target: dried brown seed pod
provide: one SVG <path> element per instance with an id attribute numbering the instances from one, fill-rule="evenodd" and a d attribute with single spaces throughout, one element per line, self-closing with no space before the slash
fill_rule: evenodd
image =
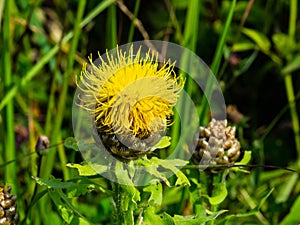
<path id="1" fill-rule="evenodd" d="M 10 193 L 11 191 L 11 187 L 9 186 L 0 186 L 0 225 L 16 225 L 18 222 L 19 216 L 18 216 L 16 204 L 17 196 Z"/>
<path id="2" fill-rule="evenodd" d="M 239 141 L 235 138 L 236 132 L 236 128 L 232 126 L 227 126 L 227 120 L 218 120 L 212 119 L 210 123 L 206 126 L 208 127 L 200 126 L 199 131 L 199 135 L 196 139 L 196 148 L 194 153 L 192 159 L 195 164 L 225 164 L 232 163 L 237 160 L 240 154 L 240 145 Z"/>

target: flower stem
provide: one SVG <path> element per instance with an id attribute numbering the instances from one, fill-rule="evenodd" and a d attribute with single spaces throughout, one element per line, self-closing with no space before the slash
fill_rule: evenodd
<path id="1" fill-rule="evenodd" d="M 123 214 L 121 208 L 121 200 L 120 189 L 120 185 L 117 183 L 112 182 L 113 192 L 114 193 L 113 198 L 115 205 L 115 223 L 118 224 L 116 225 L 121 224 L 123 215 L 121 214 Z"/>
<path id="2" fill-rule="evenodd" d="M 300 166 L 300 147 L 299 122 L 299 118 L 298 118 L 296 105 L 294 91 L 293 87 L 292 78 L 291 74 L 286 74 L 284 77 L 285 84 L 288 101 L 289 105 L 293 128 L 295 141 L 296 147 L 298 154 L 298 163 Z"/>
<path id="3" fill-rule="evenodd" d="M 118 225 L 134 225 L 134 219 L 133 214 L 132 205 L 129 204 L 127 210 L 125 207 L 126 203 L 125 202 L 127 197 L 125 192 L 121 184 L 112 182 L 113 192 L 114 193 L 113 198 L 115 205 L 115 224 Z"/>

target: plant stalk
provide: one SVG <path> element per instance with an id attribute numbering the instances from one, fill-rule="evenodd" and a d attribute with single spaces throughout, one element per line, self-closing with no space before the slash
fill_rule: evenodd
<path id="1" fill-rule="evenodd" d="M 293 85 L 292 76 L 291 74 L 285 74 L 284 77 L 285 87 L 289 105 L 293 128 L 294 134 L 295 143 L 298 155 L 298 159 L 297 162 L 299 166 L 300 164 L 300 135 L 299 130 L 300 132 L 299 125 L 299 120 L 298 116 L 297 111 L 295 96 Z M 291 0 L 290 3 L 290 12 L 289 25 L 289 29 L 288 34 L 291 40 L 295 40 L 295 35 L 297 19 L 297 0 Z M 288 56 L 287 59 L 289 61 L 291 60 L 291 56 Z"/>
<path id="2" fill-rule="evenodd" d="M 4 64 L 4 86 L 5 92 L 8 92 L 12 84 L 11 51 L 12 47 L 10 26 L 11 20 L 11 7 L 12 1 L 5 1 L 4 10 L 3 38 L 3 43 L 4 61 L 3 66 Z M 4 121 L 6 133 L 5 131 L 4 136 L 4 158 L 7 162 L 15 159 L 16 157 L 15 141 L 14 124 L 14 102 L 12 98 L 7 104 L 5 109 L 4 116 Z M 5 182 L 12 187 L 13 192 L 17 193 L 17 174 L 16 163 L 11 163 L 5 167 Z"/>

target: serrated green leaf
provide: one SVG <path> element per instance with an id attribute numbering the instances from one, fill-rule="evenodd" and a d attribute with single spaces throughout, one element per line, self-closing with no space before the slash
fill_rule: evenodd
<path id="1" fill-rule="evenodd" d="M 201 219 L 201 222 L 200 219 L 196 216 L 195 215 L 185 216 L 176 215 L 174 216 L 175 224 L 178 225 L 176 224 L 181 225 L 198 225 L 203 223 Z"/>
<path id="2" fill-rule="evenodd" d="M 177 176 L 177 180 L 175 185 L 186 185 L 190 186 L 190 183 L 188 179 L 176 166 L 178 166 L 179 163 L 182 167 L 183 165 L 183 160 L 176 160 L 178 159 L 172 160 L 165 160 L 159 159 L 155 157 L 151 158 L 152 162 L 165 168 L 170 170 Z M 185 162 L 184 166 L 186 164 Z"/>
<path id="3" fill-rule="evenodd" d="M 148 225 L 152 225 L 156 224 L 163 225 L 175 225 L 174 221 L 172 217 L 166 213 L 156 214 L 155 210 L 156 209 L 152 206 L 149 207 L 148 206 L 144 212 L 144 222 Z"/>
<path id="4" fill-rule="evenodd" d="M 157 169 L 158 169 L 158 165 L 154 163 L 152 163 L 152 159 L 150 160 L 140 160 L 139 163 L 145 167 L 145 171 L 146 171 L 150 174 L 157 178 L 159 181 L 163 181 L 167 186 L 170 186 L 170 184 L 166 177 L 164 173 L 160 173 Z"/>
<path id="5" fill-rule="evenodd" d="M 46 186 L 48 188 L 60 188 L 60 189 L 64 188 L 68 188 L 72 186 L 74 184 L 70 182 L 62 182 L 61 179 L 57 179 L 53 178 L 53 177 L 48 180 L 48 179 L 41 178 L 37 177 L 32 177 L 39 185 Z"/>
<path id="6" fill-rule="evenodd" d="M 106 191 L 102 188 L 96 187 L 96 184 L 95 184 L 91 182 L 87 179 L 82 179 L 84 180 L 80 180 L 70 187 L 66 189 L 66 193 L 69 198 L 76 197 L 80 197 L 78 196 L 86 194 L 92 190 L 99 189 L 104 192 Z"/>
<path id="7" fill-rule="evenodd" d="M 76 151 L 79 151 L 79 149 L 77 145 L 77 143 L 74 137 L 70 137 L 66 138 L 64 142 L 64 146 L 67 148 L 72 149 Z"/>
<path id="8" fill-rule="evenodd" d="M 206 197 L 208 199 L 211 205 L 217 205 L 223 202 L 227 196 L 228 194 L 227 187 L 225 182 L 220 183 L 215 185 L 214 184 L 213 195 L 212 197 L 205 195 L 203 196 Z"/>
<path id="9" fill-rule="evenodd" d="M 161 206 L 162 200 L 162 187 L 161 183 L 158 182 L 157 184 L 153 184 L 148 186 L 143 189 L 146 192 L 150 192 L 150 196 L 148 200 L 148 203 L 153 206 Z"/>
<path id="10" fill-rule="evenodd" d="M 242 27 L 242 32 L 256 43 L 259 48 L 263 51 L 269 51 L 271 44 L 268 38 L 262 33 L 258 31 L 253 29 L 243 28 Z"/>
<path id="11" fill-rule="evenodd" d="M 209 212 L 209 214 L 207 213 L 203 210 L 203 212 L 196 215 L 184 216 L 178 215 L 174 215 L 174 220 L 176 225 L 199 225 L 204 224 L 207 222 L 214 220 L 220 215 L 228 211 L 229 210 L 222 210 L 215 212 Z M 201 207 L 203 207 L 202 205 Z"/>
<path id="12" fill-rule="evenodd" d="M 79 164 L 69 163 L 65 166 L 67 166 L 71 168 L 75 168 L 77 169 L 80 176 L 92 176 L 100 174 L 106 171 L 107 171 L 108 167 L 106 165 L 94 164 L 87 164 L 89 163 L 83 164 Z"/>
<path id="13" fill-rule="evenodd" d="M 183 185 L 186 186 L 184 185 L 190 186 L 190 183 L 188 179 L 185 175 L 184 173 L 179 170 L 175 175 L 177 176 L 177 180 L 175 184 L 177 187 L 177 185 L 179 186 Z"/>

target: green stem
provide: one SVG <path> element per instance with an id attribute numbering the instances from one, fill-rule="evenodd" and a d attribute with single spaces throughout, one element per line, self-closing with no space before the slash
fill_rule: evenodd
<path id="1" fill-rule="evenodd" d="M 296 147 L 298 155 L 298 165 L 300 165 L 300 148 L 299 119 L 298 117 L 296 104 L 294 90 L 293 85 L 292 78 L 291 74 L 285 74 L 284 77 L 286 92 L 288 100 L 292 122 L 293 128 Z M 290 3 L 290 10 L 289 29 L 289 33 L 288 33 L 291 40 L 295 40 L 295 36 L 297 17 L 297 0 L 291 0 Z M 287 59 L 289 61 L 291 60 L 291 56 L 288 56 Z"/>
<path id="2" fill-rule="evenodd" d="M 297 19 L 297 0 L 291 0 L 290 3 L 290 10 L 289 27 L 289 37 L 293 39 L 295 38 L 296 25 Z"/>
<path id="3" fill-rule="evenodd" d="M 215 53 L 211 67 L 212 74 L 216 76 L 218 73 L 224 49 L 225 43 L 229 30 L 233 16 L 236 3 L 236 0 L 233 0 L 231 3 L 230 10 L 227 17 L 223 31 L 221 36 L 218 42 L 217 48 Z M 208 100 L 210 100 L 212 93 L 213 79 L 209 78 L 207 83 L 205 92 L 206 94 L 206 99 L 203 99 L 203 103 L 201 107 L 200 117 L 200 121 L 205 121 L 206 116 L 208 111 Z"/>
<path id="4" fill-rule="evenodd" d="M 11 14 L 11 7 L 12 1 L 5 1 L 4 12 L 3 37 L 3 43 L 4 61 L 3 66 L 4 64 L 4 81 L 5 91 L 8 91 L 12 84 L 11 61 L 11 34 L 10 30 Z M 5 136 L 4 141 L 4 147 L 5 161 L 15 160 L 16 156 L 15 142 L 14 125 L 14 103 L 12 99 L 6 105 L 5 115 L 4 118 L 6 131 L 4 135 Z M 17 193 L 17 171 L 15 162 L 10 164 L 5 167 L 5 182 L 11 186 L 13 191 Z"/>
<path id="5" fill-rule="evenodd" d="M 134 18 L 131 23 L 129 31 L 128 39 L 128 43 L 132 42 L 134 34 L 135 24 L 135 20 L 137 17 L 137 16 L 139 9 L 141 0 L 136 0 L 134 11 Z"/>
<path id="6" fill-rule="evenodd" d="M 134 218 L 133 214 L 132 203 L 127 206 L 128 208 L 126 209 L 124 208 L 128 197 L 125 192 L 122 185 L 121 184 L 112 182 L 113 192 L 114 193 L 113 197 L 115 205 L 115 223 L 113 224 L 120 225 L 134 225 Z"/>
<path id="7" fill-rule="evenodd" d="M 116 183 L 112 183 L 113 187 L 113 193 L 114 193 L 113 197 L 115 205 L 115 224 L 120 225 L 118 224 L 122 224 L 123 213 L 121 207 L 121 197 L 120 184 Z"/>
<path id="8" fill-rule="evenodd" d="M 111 49 L 116 47 L 117 43 L 117 22 L 116 17 L 117 19 L 116 9 L 116 5 L 111 5 L 108 9 L 108 14 L 106 28 L 106 44 L 107 48 L 111 48 Z"/>
<path id="9" fill-rule="evenodd" d="M 291 118 L 292 120 L 293 129 L 297 152 L 298 152 L 298 163 L 300 166 L 300 144 L 299 125 L 299 118 L 298 118 L 296 105 L 294 91 L 293 87 L 292 78 L 291 74 L 286 74 L 284 77 L 286 91 L 289 104 Z"/>

